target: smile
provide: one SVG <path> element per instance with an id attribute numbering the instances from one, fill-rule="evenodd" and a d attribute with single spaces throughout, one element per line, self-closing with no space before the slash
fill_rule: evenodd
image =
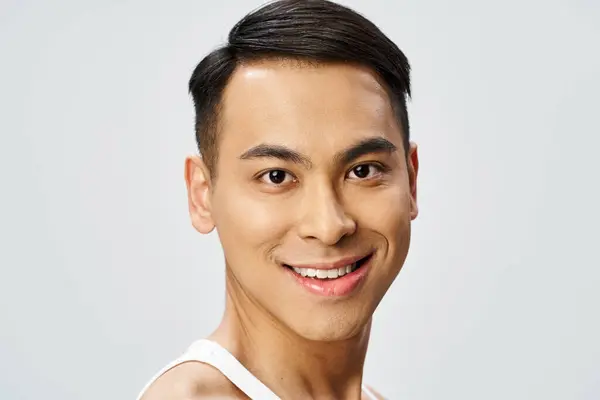
<path id="1" fill-rule="evenodd" d="M 304 277 L 319 279 L 336 279 L 351 273 L 355 271 L 367 262 L 372 254 L 369 255 L 351 263 L 339 267 L 323 268 L 295 267 L 285 264 L 283 265 L 290 269 L 291 269 L 296 273 Z"/>
<path id="2" fill-rule="evenodd" d="M 369 253 L 368 255 L 343 259 L 334 263 L 326 263 L 306 265 L 296 265 L 282 264 L 285 268 L 294 279 L 294 280 L 311 293 L 320 295 L 331 296 L 345 296 L 354 292 L 366 276 L 374 253 Z"/>

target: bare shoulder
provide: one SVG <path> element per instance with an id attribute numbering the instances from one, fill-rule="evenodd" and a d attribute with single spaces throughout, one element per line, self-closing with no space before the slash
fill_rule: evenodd
<path id="1" fill-rule="evenodd" d="M 155 381 L 142 396 L 141 400 L 182 400 L 227 399 L 246 399 L 245 395 L 223 375 L 217 370 L 209 365 L 193 361 L 180 364 L 168 371 Z"/>
<path id="2" fill-rule="evenodd" d="M 387 400 L 379 392 L 372 387 L 371 386 L 367 386 L 367 387 L 376 398 L 378 400 Z"/>

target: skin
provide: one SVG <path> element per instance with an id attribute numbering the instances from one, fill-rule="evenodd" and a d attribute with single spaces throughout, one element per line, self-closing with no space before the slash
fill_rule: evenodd
<path id="1" fill-rule="evenodd" d="M 413 143 L 406 149 L 387 93 L 377 76 L 366 68 L 344 64 L 313 64 L 276 60 L 267 60 L 238 67 L 224 92 L 216 176 L 213 180 L 201 157 L 193 156 L 186 160 L 185 173 L 191 219 L 194 227 L 204 235 L 216 228 L 225 253 L 227 298 L 224 319 L 210 338 L 224 346 L 258 378 L 282 398 L 360 399 L 363 368 L 373 313 L 402 267 L 409 248 L 411 223 L 418 215 L 416 182 L 418 167 L 417 146 Z M 143 399 L 245 398 L 243 394 L 217 371 L 207 365 L 191 362 L 172 369 L 156 381 Z M 372 257 L 367 275 L 356 290 L 349 296 L 323 296 L 310 293 L 294 280 L 282 264 L 298 265 L 333 262 L 349 256 L 363 256 L 372 253 Z M 268 171 L 280 171 L 275 180 Z"/>

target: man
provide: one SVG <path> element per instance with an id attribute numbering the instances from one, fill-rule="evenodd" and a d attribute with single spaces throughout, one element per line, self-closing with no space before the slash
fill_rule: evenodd
<path id="1" fill-rule="evenodd" d="M 196 68 L 188 85 L 195 102 L 197 139 L 201 156 L 186 159 L 185 172 L 192 225 L 202 234 L 217 229 L 226 260 L 226 309 L 221 323 L 211 336 L 194 344 L 186 354 L 159 373 L 143 393 L 142 400 L 225 398 L 341 399 L 381 398 L 361 382 L 373 313 L 400 270 L 408 252 L 412 220 L 417 216 L 416 185 L 418 162 L 416 145 L 410 142 L 406 100 L 410 93 L 409 64 L 403 53 L 375 25 L 349 9 L 325 0 L 284 0 L 270 3 L 245 17 L 230 31 L 227 45 L 209 54 Z"/>

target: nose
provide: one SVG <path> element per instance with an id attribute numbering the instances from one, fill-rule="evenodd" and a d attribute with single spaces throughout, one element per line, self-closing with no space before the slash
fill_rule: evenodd
<path id="1" fill-rule="evenodd" d="M 306 193 L 300 212 L 299 222 L 297 227 L 298 233 L 302 239 L 315 239 L 320 241 L 326 245 L 333 245 L 339 242 L 343 237 L 352 235 L 356 230 L 356 221 L 346 213 L 344 208 L 333 190 L 327 189 L 321 189 L 318 191 L 313 191 Z"/>

